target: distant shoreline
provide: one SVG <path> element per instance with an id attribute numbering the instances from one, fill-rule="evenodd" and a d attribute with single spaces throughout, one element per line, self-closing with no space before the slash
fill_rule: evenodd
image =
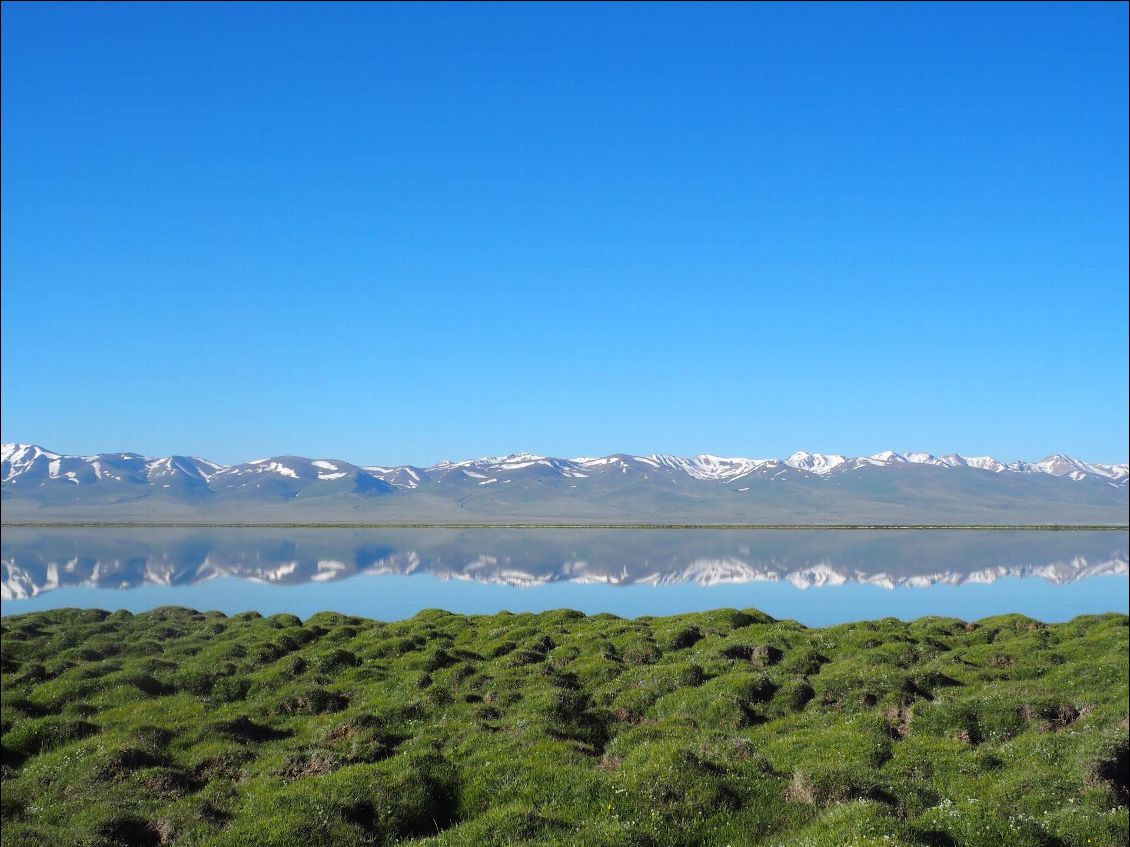
<path id="1" fill-rule="evenodd" d="M 588 530 L 856 530 L 879 531 L 917 530 L 1009 531 L 1130 531 L 1130 525 L 1124 524 L 807 524 L 687 523 L 601 523 L 495 522 L 191 522 L 43 521 L 0 522 L 0 528 L 135 528 L 140 529 L 175 528 L 350 529 L 565 529 Z"/>

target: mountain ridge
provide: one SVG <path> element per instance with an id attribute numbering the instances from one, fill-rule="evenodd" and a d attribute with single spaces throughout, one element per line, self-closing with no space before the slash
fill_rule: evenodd
<path id="1" fill-rule="evenodd" d="M 1004 462 L 993 457 L 889 451 L 863 457 L 798 451 L 785 458 L 613 454 L 601 457 L 558 458 L 523 452 L 429 465 L 360 465 L 336 459 L 281 455 L 226 465 L 191 456 L 148 457 L 130 452 L 81 456 L 58 453 L 33 444 L 4 444 L 0 474 L 6 522 L 39 516 L 133 520 L 223 512 L 226 517 L 252 520 L 332 515 L 390 520 L 618 520 L 737 522 L 894 522 L 1081 523 L 1126 522 L 1130 469 L 1126 464 L 1103 464 L 1056 453 L 1037 461 Z"/>
<path id="2" fill-rule="evenodd" d="M 598 466 L 616 461 L 632 461 L 657 467 L 661 465 L 681 470 L 698 479 L 735 479 L 762 468 L 784 466 L 818 475 L 860 468 L 864 465 L 915 464 L 943 467 L 969 467 L 993 472 L 1040 473 L 1077 479 L 1092 475 L 1124 486 L 1130 478 L 1130 465 L 1089 462 L 1063 454 L 1052 454 L 1040 460 L 1004 462 L 990 456 L 971 457 L 953 453 L 940 456 L 926 452 L 899 452 L 890 450 L 871 455 L 850 456 L 797 451 L 785 458 L 726 457 L 705 453 L 690 457 L 656 453 L 644 455 L 617 453 L 602 457 L 558 458 L 523 452 L 453 462 L 445 460 L 429 465 L 358 465 L 338 459 L 314 459 L 293 455 L 283 455 L 251 460 L 233 465 L 223 465 L 203 458 L 180 455 L 153 458 L 130 452 L 86 455 L 57 453 L 33 444 L 5 443 L 0 450 L 0 457 L 6 467 L 2 474 L 3 482 L 14 482 L 36 458 L 45 457 L 48 461 L 79 460 L 95 466 L 103 464 L 107 459 L 142 460 L 147 468 L 161 466 L 204 477 L 226 473 L 247 473 L 237 469 L 257 465 L 290 477 L 294 471 L 279 460 L 293 459 L 331 473 L 340 472 L 343 466 L 377 474 L 402 475 L 412 471 L 433 471 L 488 467 L 504 470 L 516 470 L 535 465 L 561 468 Z M 210 473 L 202 474 L 202 467 L 210 468 Z M 26 453 L 32 453 L 30 461 L 23 457 Z M 399 483 L 404 487 L 414 487 L 407 483 Z"/>

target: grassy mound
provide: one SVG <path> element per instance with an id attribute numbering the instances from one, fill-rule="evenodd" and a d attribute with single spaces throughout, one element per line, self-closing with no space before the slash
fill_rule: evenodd
<path id="1" fill-rule="evenodd" d="M 464 616 L 428 610 L 405 622 L 384 623 L 323 612 L 304 622 L 292 616 L 225 615 L 166 607 L 143 615 L 67 609 L 5 618 L 2 624 L 2 845 L 48 845 L 680 845 L 1124 845 L 1127 840 L 1127 617 L 1108 614 L 1051 626 L 1013 615 L 969 623 L 951 619 L 883 620 L 813 630 L 746 609 L 630 620 L 562 611 L 533 615 Z"/>

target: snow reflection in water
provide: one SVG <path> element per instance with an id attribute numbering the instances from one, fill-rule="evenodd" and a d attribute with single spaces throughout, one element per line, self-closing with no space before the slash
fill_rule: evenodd
<path id="1" fill-rule="evenodd" d="M 989 612 L 1024 611 L 1039 594 L 1034 610 L 1059 619 L 1081 612 L 1126 610 L 1129 534 L 1119 531 L 969 531 L 445 529 L 54 529 L 4 528 L 2 540 L 4 614 L 68 605 L 139 609 L 169 603 L 230 610 L 291 611 L 326 608 L 379 617 L 405 617 L 426 606 L 480 612 L 564 607 L 623 614 L 666 613 L 721 606 L 757 606 L 772 614 L 819 622 L 888 614 L 938 613 L 972 617 L 976 606 L 973 588 L 1008 583 L 992 593 Z M 911 592 L 900 589 L 961 586 L 965 592 Z M 1110 577 L 1077 589 L 1065 590 L 1099 576 Z M 382 576 L 378 581 L 353 579 L 362 574 Z"/>

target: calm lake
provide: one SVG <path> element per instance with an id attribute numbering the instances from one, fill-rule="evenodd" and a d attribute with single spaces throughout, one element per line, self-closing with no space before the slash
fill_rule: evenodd
<path id="1" fill-rule="evenodd" d="M 945 615 L 971 619 L 1017 611 L 1048 622 L 1069 619 L 1082 613 L 1127 612 L 1130 534 L 1124 531 L 833 530 L 330 529 L 225 529 L 7 528 L 2 531 L 3 615 L 62 607 L 93 607 L 141 611 L 163 605 L 181 605 L 203 610 L 289 612 L 305 617 L 323 609 L 387 620 L 409 617 L 425 607 L 470 613 L 534 611 L 567 607 L 588 613 L 611 612 L 622 616 L 661 615 L 723 607 L 752 607 L 813 626 L 870 618 Z"/>

